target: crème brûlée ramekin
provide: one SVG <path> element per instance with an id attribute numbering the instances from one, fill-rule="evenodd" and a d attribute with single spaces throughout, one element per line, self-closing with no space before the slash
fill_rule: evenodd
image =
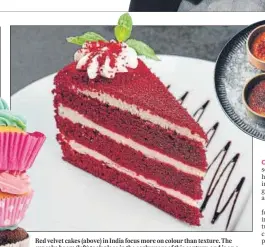
<path id="1" fill-rule="evenodd" d="M 248 81 L 245 85 L 243 89 L 242 97 L 243 103 L 245 106 L 250 116 L 254 119 L 260 121 L 265 122 L 265 97 L 263 102 L 263 98 L 265 95 L 265 73 L 256 76 Z"/>
<path id="2" fill-rule="evenodd" d="M 249 62 L 255 67 L 260 70 L 265 71 L 265 25 L 261 25 L 253 30 L 249 35 L 247 41 L 246 48 L 247 46 L 247 53 Z"/>

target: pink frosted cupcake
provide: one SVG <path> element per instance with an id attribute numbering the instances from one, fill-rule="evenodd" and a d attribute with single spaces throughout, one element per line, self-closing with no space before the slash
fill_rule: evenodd
<path id="1" fill-rule="evenodd" d="M 0 171 L 25 171 L 31 167 L 39 151 L 45 140 L 45 136 L 40 132 L 28 133 L 26 131 L 26 121 L 23 117 L 13 113 L 9 110 L 8 106 L 5 101 L 0 98 L 0 162 Z"/>
<path id="2" fill-rule="evenodd" d="M 31 167 L 39 151 L 45 140 L 45 136 L 41 133 L 37 132 L 31 133 L 26 133 L 26 122 L 24 118 L 11 112 L 8 108 L 7 103 L 0 98 L 0 228 L 10 226 L 17 225 L 24 217 L 26 211 L 31 201 L 33 194 L 33 192 L 30 186 L 30 181 L 28 176 L 25 172 Z"/>
<path id="3" fill-rule="evenodd" d="M 0 175 L 0 228 L 4 227 L 17 225 L 24 217 L 27 209 L 31 201 L 33 194 L 33 192 L 30 186 L 30 181 L 28 175 L 25 173 L 21 173 L 15 174 L 11 172 L 1 172 Z"/>

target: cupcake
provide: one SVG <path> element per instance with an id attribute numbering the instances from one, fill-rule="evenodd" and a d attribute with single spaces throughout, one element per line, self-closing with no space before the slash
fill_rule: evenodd
<path id="1" fill-rule="evenodd" d="M 33 196 L 33 191 L 30 186 L 30 181 L 28 175 L 24 172 L 18 172 L 4 171 L 0 173 L 0 227 L 6 227 L 16 225 L 23 219 L 26 212 Z"/>
<path id="2" fill-rule="evenodd" d="M 20 228 L 17 228 L 15 229 L 6 230 L 6 229 L 1 230 L 0 228 L 0 247 L 4 247 L 2 246 L 9 247 L 28 247 L 29 245 L 29 236 L 27 232 L 24 229 Z"/>
<path id="3" fill-rule="evenodd" d="M 33 194 L 33 190 L 31 189 L 29 176 L 25 172 L 31 167 L 46 137 L 41 133 L 37 132 L 31 133 L 26 133 L 26 122 L 24 118 L 10 111 L 5 101 L 0 98 L 0 227 L 7 227 L 17 225 L 24 217 L 26 211 L 31 201 Z"/>
<path id="4" fill-rule="evenodd" d="M 21 116 L 14 113 L 9 110 L 8 106 L 4 100 L 0 98 L 0 162 L 0 171 L 18 171 L 22 172 L 25 171 L 31 167 L 39 151 L 45 140 L 45 136 L 40 132 L 28 133 L 26 131 L 26 120 Z"/>

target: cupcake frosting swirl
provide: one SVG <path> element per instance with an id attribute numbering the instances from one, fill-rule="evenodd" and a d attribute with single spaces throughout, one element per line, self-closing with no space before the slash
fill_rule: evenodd
<path id="1" fill-rule="evenodd" d="M 6 101 L 4 101 L 1 97 L 0 99 L 0 110 L 9 110 L 8 103 L 7 105 Z"/>
<path id="2" fill-rule="evenodd" d="M 22 195 L 27 193 L 30 192 L 31 189 L 30 184 L 30 180 L 28 175 L 24 173 L 15 175 L 7 172 L 3 172 L 1 173 L 0 174 L 0 191 L 11 194 L 18 195 Z"/>
<path id="3" fill-rule="evenodd" d="M 26 121 L 22 116 L 15 114 L 9 110 L 7 103 L 2 99 L 0 97 L 0 126 L 9 126 L 16 127 L 24 131 L 26 130 Z"/>

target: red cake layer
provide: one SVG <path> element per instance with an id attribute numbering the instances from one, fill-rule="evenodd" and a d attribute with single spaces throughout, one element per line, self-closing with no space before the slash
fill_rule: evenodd
<path id="1" fill-rule="evenodd" d="M 207 167 L 205 151 L 202 144 L 182 136 L 171 130 L 165 129 L 159 126 L 143 120 L 139 117 L 128 112 L 119 110 L 118 108 L 103 104 L 97 100 L 89 98 L 81 94 L 76 94 L 62 87 L 60 89 L 56 89 L 55 103 L 55 107 L 57 107 L 61 104 L 76 111 L 99 125 L 104 127 L 127 138 L 131 139 L 142 145 L 166 155 L 184 163 L 197 168 L 202 171 L 206 171 Z"/>
<path id="2" fill-rule="evenodd" d="M 163 186 L 174 189 L 196 200 L 202 199 L 202 191 L 200 185 L 202 178 L 185 173 L 175 168 L 168 164 L 152 159 L 146 157 L 140 152 L 138 152 L 131 148 L 125 145 L 119 144 L 107 137 L 102 135 L 97 131 L 83 126 L 79 124 L 75 124 L 67 119 L 57 116 L 56 117 L 57 127 L 59 128 L 60 132 L 66 139 L 75 141 L 90 149 L 94 150 L 109 158 L 111 160 L 126 168 L 144 176 L 145 178 L 153 180 Z"/>
<path id="3" fill-rule="evenodd" d="M 110 168 L 99 161 L 88 155 L 80 154 L 71 149 L 69 145 L 60 139 L 60 134 L 59 136 L 60 143 L 63 151 L 64 159 L 74 165 L 90 173 L 95 176 L 100 178 L 138 197 L 143 200 L 152 204 L 179 219 L 192 225 L 200 225 L 200 219 L 202 216 L 198 208 L 188 205 L 184 203 L 180 200 L 173 197 L 164 192 L 132 178 L 129 176 L 116 171 L 115 169 Z"/>
<path id="4" fill-rule="evenodd" d="M 76 70 L 76 63 L 71 63 L 60 71 L 55 78 L 55 85 L 60 88 L 62 84 L 71 88 L 76 86 L 82 90 L 89 90 L 93 91 L 104 92 L 130 104 L 136 105 L 142 109 L 159 116 L 175 124 L 189 129 L 194 133 L 198 134 L 202 138 L 206 140 L 207 139 L 206 135 L 198 123 L 196 123 L 184 108 L 179 103 L 163 84 L 156 75 L 154 75 L 146 65 L 140 60 L 136 69 L 129 69 L 129 73 L 117 73 L 113 79 L 108 79 L 103 77 L 99 77 L 89 80 L 86 71 L 80 71 Z"/>

